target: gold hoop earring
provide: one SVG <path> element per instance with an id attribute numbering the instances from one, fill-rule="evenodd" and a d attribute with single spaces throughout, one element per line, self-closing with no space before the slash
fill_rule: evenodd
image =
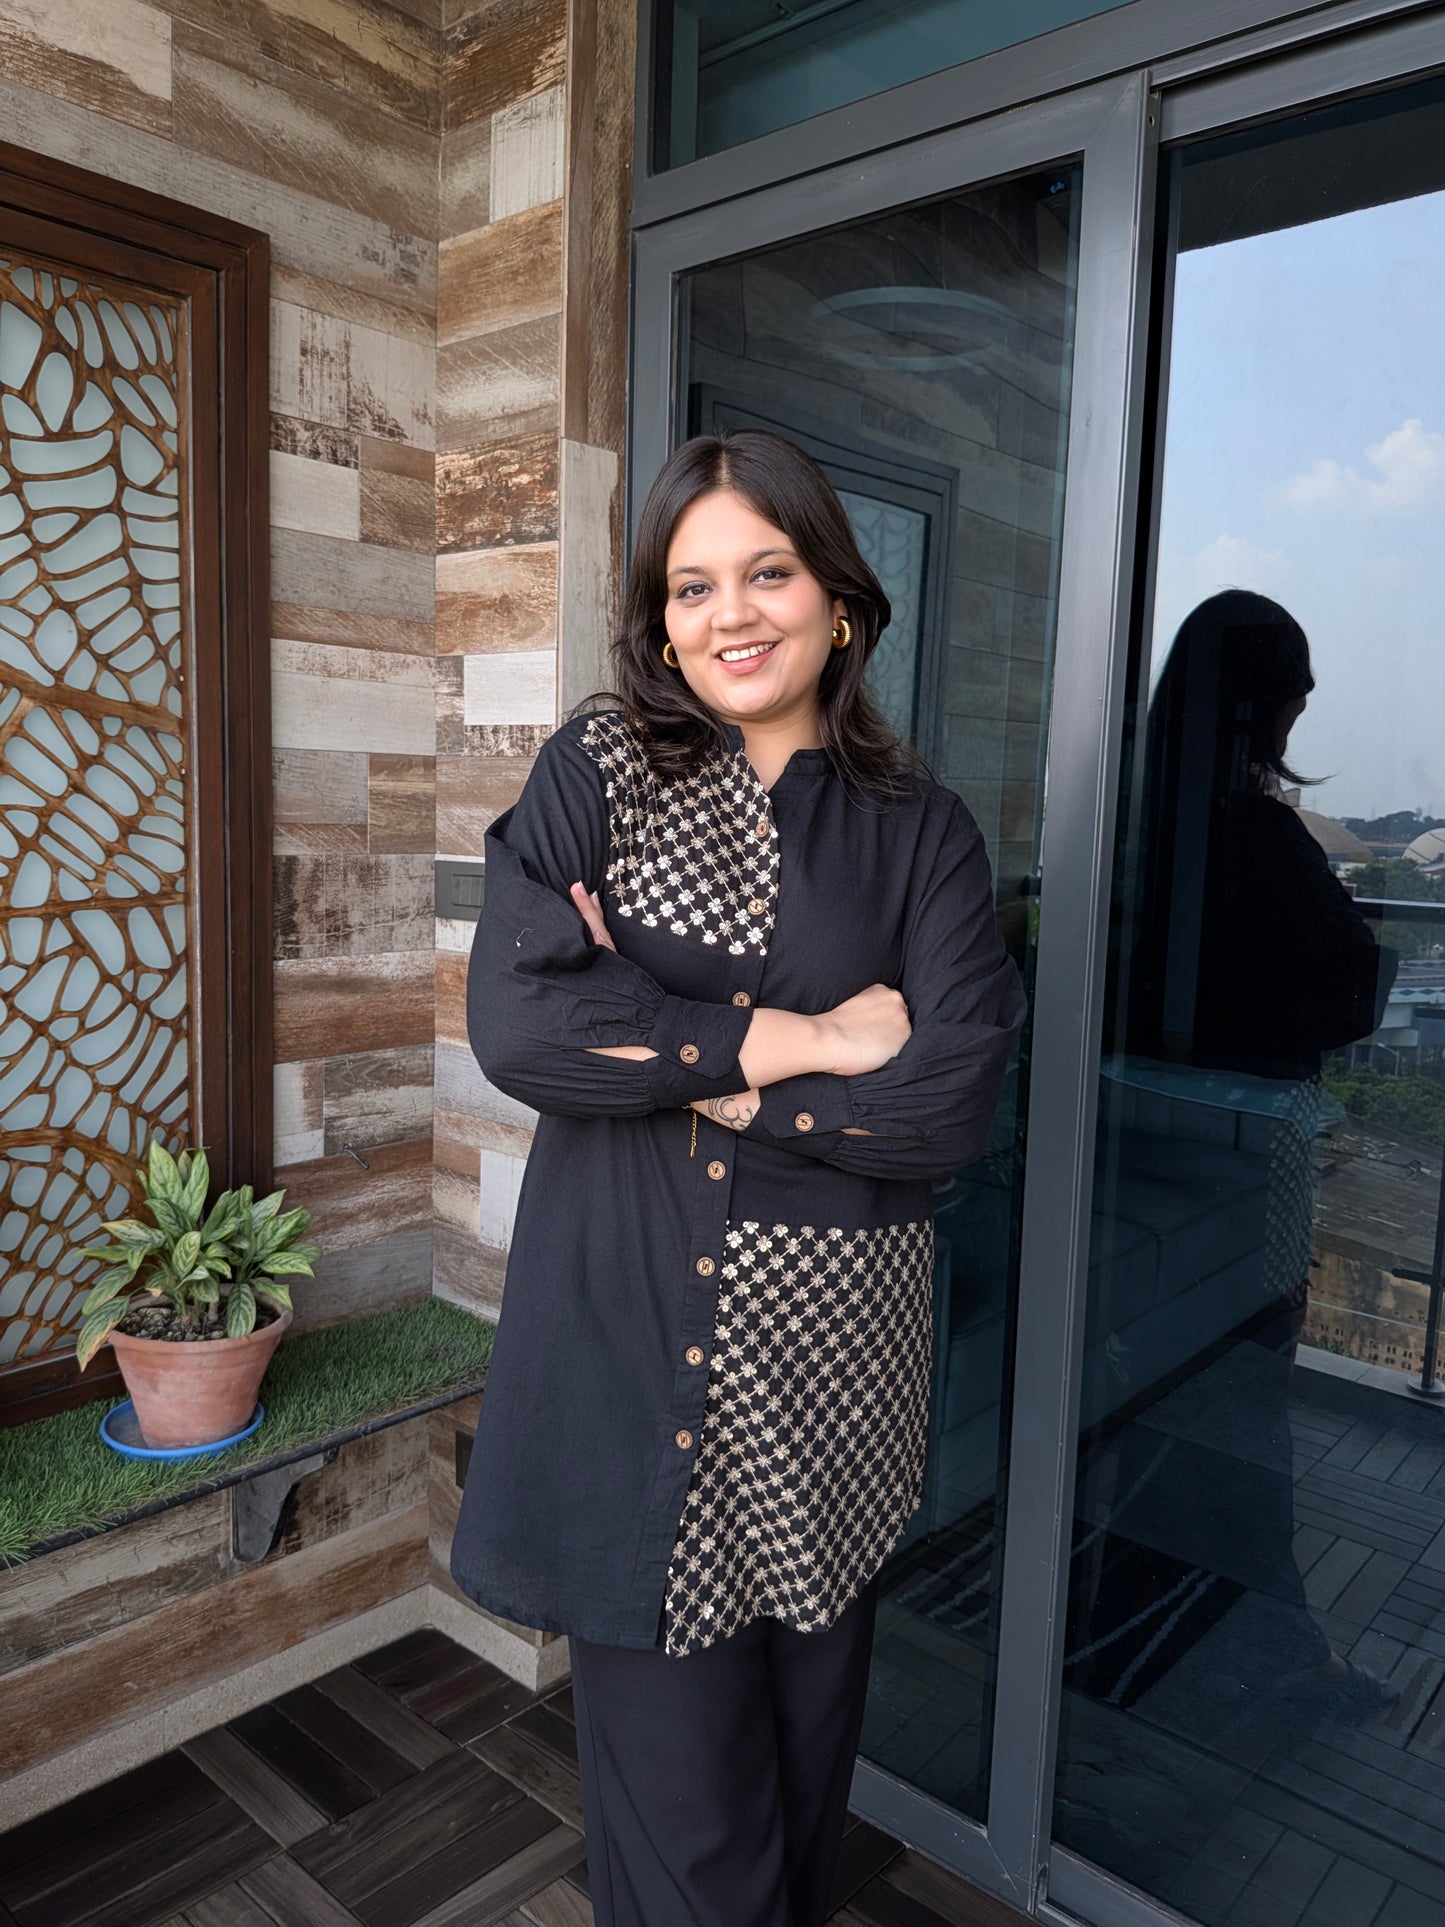
<path id="1" fill-rule="evenodd" d="M 673 645 L 670 639 L 665 643 L 661 653 L 664 662 L 671 670 L 681 667 Z"/>
<path id="2" fill-rule="evenodd" d="M 836 649 L 845 649 L 850 645 L 853 638 L 852 633 L 852 626 L 848 617 L 844 616 L 834 626 L 832 630 L 832 646 Z"/>

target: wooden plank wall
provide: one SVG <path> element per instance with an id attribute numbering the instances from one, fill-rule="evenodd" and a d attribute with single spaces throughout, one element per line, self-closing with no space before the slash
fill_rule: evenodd
<path id="1" fill-rule="evenodd" d="M 437 554 L 437 850 L 442 857 L 481 858 L 486 826 L 515 800 L 541 740 L 576 701 L 605 681 L 604 645 L 615 613 L 623 530 L 619 462 L 625 431 L 626 335 L 635 7 L 630 0 L 450 0 L 443 58 L 442 197 L 438 277 Z M 466 1041 L 465 979 L 473 925 L 437 922 L 435 1290 L 488 1313 L 498 1310 L 517 1192 L 534 1119 L 480 1077 Z"/>
<path id="2" fill-rule="evenodd" d="M 7 139 L 265 229 L 272 239 L 272 504 L 278 1181 L 311 1210 L 325 1257 L 297 1304 L 303 1326 L 429 1291 L 495 1313 L 532 1116 L 482 1081 L 465 1040 L 464 987 L 471 926 L 434 919 L 433 857 L 480 857 L 485 826 L 516 797 L 538 745 L 568 707 L 606 681 L 605 648 L 618 598 L 636 0 L 50 0 L 0 0 L 0 124 Z"/>
<path id="3" fill-rule="evenodd" d="M 301 1325 L 430 1292 L 434 1004 L 436 259 L 440 202 L 442 0 L 50 0 L 0 0 L 0 126 L 6 139 L 266 230 L 273 246 L 271 404 L 278 1181 L 315 1212 L 314 1234 L 326 1249 L 316 1284 L 296 1293 Z"/>
<path id="4" fill-rule="evenodd" d="M 0 1785 L 7 1818 L 43 1808 L 89 1782 L 229 1717 L 259 1697 L 248 1669 L 273 1667 L 295 1652 L 304 1678 L 308 1641 L 321 1653 L 349 1622 L 407 1599 L 411 1624 L 425 1621 L 428 1571 L 428 1417 L 422 1416 L 343 1446 L 334 1461 L 298 1483 L 274 1551 L 246 1567 L 232 1553 L 231 1490 L 210 1495 L 0 1574 L 0 1665 L 7 1716 L 0 1738 Z M 310 1673 L 338 1662 L 321 1658 Z"/>

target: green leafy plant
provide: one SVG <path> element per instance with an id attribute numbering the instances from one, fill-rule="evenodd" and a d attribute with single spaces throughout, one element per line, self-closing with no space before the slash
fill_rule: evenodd
<path id="1" fill-rule="evenodd" d="M 157 1141 L 137 1174 L 152 1225 L 130 1217 L 103 1225 L 113 1243 L 84 1249 L 83 1255 L 106 1264 L 82 1306 L 83 1323 L 77 1342 L 77 1365 L 82 1371 L 112 1330 L 131 1312 L 138 1296 L 159 1295 L 185 1327 L 206 1329 L 224 1318 L 227 1337 L 243 1337 L 256 1327 L 258 1295 L 287 1310 L 291 1307 L 289 1276 L 310 1275 L 319 1247 L 298 1241 L 311 1216 L 304 1208 L 282 1213 L 283 1190 L 257 1201 L 250 1185 L 222 1192 L 205 1213 L 211 1171 L 204 1150 L 185 1150 L 176 1159 Z"/>

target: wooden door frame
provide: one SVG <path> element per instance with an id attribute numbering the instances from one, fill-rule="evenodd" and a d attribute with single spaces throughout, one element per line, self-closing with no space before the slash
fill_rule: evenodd
<path id="1" fill-rule="evenodd" d="M 269 240 L 265 234 L 122 182 L 0 142 L 0 243 L 168 290 L 188 306 L 191 395 L 195 398 L 186 510 L 191 534 L 186 598 L 190 701 L 186 751 L 190 788 L 188 870 L 194 901 L 189 969 L 193 1108 L 197 1141 L 207 1145 L 217 1183 L 269 1186 L 273 1161 L 272 832 L 269 545 Z M 120 1391 L 119 1375 L 95 1362 L 82 1378 L 68 1354 L 0 1371 L 0 1426 Z"/>

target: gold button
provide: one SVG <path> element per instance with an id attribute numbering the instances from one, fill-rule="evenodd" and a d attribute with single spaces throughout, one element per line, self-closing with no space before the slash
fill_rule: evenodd
<path id="1" fill-rule="evenodd" d="M 675 1442 L 680 1449 L 687 1450 L 691 1448 L 693 1443 L 693 1437 L 691 1433 L 685 1430 L 679 1430 L 675 1436 Z"/>
<path id="2" fill-rule="evenodd" d="M 765 914 L 767 906 L 763 900 L 755 898 L 749 901 L 747 908 L 750 915 L 759 916 Z"/>
<path id="3" fill-rule="evenodd" d="M 795 1128 L 800 1132 L 810 1131 L 814 1126 L 815 1121 L 812 1115 L 806 1111 L 798 1113 L 795 1119 Z"/>
<path id="4" fill-rule="evenodd" d="M 750 995 L 745 991 L 739 991 L 733 994 L 732 1001 L 735 1006 L 744 1007 L 749 1007 L 752 1001 Z"/>
<path id="5" fill-rule="evenodd" d="M 726 1166 L 721 1160 L 712 1160 L 707 1167 L 707 1171 L 710 1178 L 714 1180 L 721 1180 L 726 1174 Z"/>
<path id="6" fill-rule="evenodd" d="M 704 1361 L 705 1354 L 699 1346 L 691 1346 L 686 1350 L 685 1357 L 688 1364 L 695 1367 L 701 1365 Z"/>
<path id="7" fill-rule="evenodd" d="M 690 1065 L 696 1063 L 700 1056 L 699 1048 L 692 1044 L 685 1044 L 680 1048 L 679 1055 L 683 1062 Z"/>
<path id="8" fill-rule="evenodd" d="M 760 839 L 764 839 L 768 837 L 771 827 L 769 823 L 765 818 L 757 822 L 755 834 Z"/>
<path id="9" fill-rule="evenodd" d="M 710 1277 L 716 1269 L 715 1262 L 710 1257 L 702 1256 L 696 1262 L 695 1269 L 698 1274 L 705 1277 Z"/>

